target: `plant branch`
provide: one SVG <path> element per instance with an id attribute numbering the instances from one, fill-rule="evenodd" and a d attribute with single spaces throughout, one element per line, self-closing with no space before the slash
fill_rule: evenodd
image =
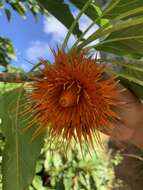
<path id="1" fill-rule="evenodd" d="M 14 73 L 0 72 L 0 82 L 16 83 L 22 83 L 34 81 L 34 77 L 32 76 L 35 76 L 30 73 L 28 74 Z"/>

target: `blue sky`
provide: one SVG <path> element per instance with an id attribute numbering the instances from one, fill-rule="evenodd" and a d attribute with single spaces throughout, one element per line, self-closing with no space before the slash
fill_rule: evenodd
<path id="1" fill-rule="evenodd" d="M 12 65 L 23 68 L 25 70 L 29 70 L 29 68 L 33 66 L 25 60 L 27 60 L 32 63 L 36 64 L 38 60 L 38 58 L 44 58 L 53 61 L 53 57 L 49 47 L 53 47 L 60 46 L 62 43 L 65 36 L 67 32 L 67 29 L 55 18 L 51 16 L 47 18 L 44 17 L 39 14 L 37 21 L 30 12 L 28 12 L 26 18 L 23 18 L 16 13 L 17 12 L 12 11 L 12 18 L 10 22 L 8 22 L 4 14 L 2 13 L 0 17 L 0 25 L 2 26 L 0 30 L 0 36 L 7 37 L 9 37 L 12 41 L 16 50 L 17 57 L 16 60 L 12 61 Z M 80 26 L 81 30 L 85 30 L 85 28 L 92 22 L 85 16 L 83 16 L 80 20 Z M 71 46 L 75 40 L 76 39 L 72 36 L 69 42 L 69 46 Z M 86 37 L 98 28 L 95 25 L 90 31 Z M 72 9 L 74 15 L 78 14 L 76 9 Z"/>

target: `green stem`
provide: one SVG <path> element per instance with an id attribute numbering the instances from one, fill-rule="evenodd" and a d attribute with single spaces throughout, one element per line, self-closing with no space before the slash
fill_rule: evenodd
<path id="1" fill-rule="evenodd" d="M 93 21 L 88 27 L 80 36 L 74 44 L 71 49 L 71 51 L 76 48 L 76 47 L 81 40 L 82 40 L 85 35 L 92 27 L 95 23 Z"/>
<path id="2" fill-rule="evenodd" d="M 113 32 L 123 29 L 136 25 L 143 23 L 143 18 L 137 18 L 133 20 L 129 20 L 118 25 L 112 26 L 114 27 L 106 28 L 106 25 L 105 25 L 101 28 L 100 28 L 94 33 L 86 40 L 81 44 L 80 44 L 78 48 L 81 49 L 90 43 L 98 38 Z"/>
<path id="3" fill-rule="evenodd" d="M 26 75 L 26 74 L 13 73 L 9 73 L 3 72 L 4 73 L 0 73 L 0 82 L 16 83 L 21 83 L 30 82 L 34 80 L 34 77 L 33 79 L 32 74 L 30 75 L 31 74 Z"/>
<path id="4" fill-rule="evenodd" d="M 100 42 L 100 44 L 92 45 L 93 46 L 88 46 L 87 50 L 88 49 L 89 49 L 95 48 L 95 50 L 98 46 L 110 43 L 115 42 L 121 41 L 119 42 L 123 41 L 128 40 L 132 40 L 136 39 L 134 40 L 139 39 L 143 39 L 143 35 L 141 36 L 136 36 L 122 37 L 109 40 L 103 41 Z"/>
<path id="5" fill-rule="evenodd" d="M 105 15 L 115 7 L 120 1 L 121 0 L 116 0 L 113 4 L 113 2 L 112 0 L 110 4 L 104 11 L 104 15 Z"/>
<path id="6" fill-rule="evenodd" d="M 92 1 L 93 0 L 88 0 L 86 4 L 85 4 L 81 10 L 72 24 L 64 40 L 62 47 L 64 50 L 67 46 L 67 44 L 71 34 L 72 34 L 77 23 L 80 18 L 84 12 L 88 7 Z"/>

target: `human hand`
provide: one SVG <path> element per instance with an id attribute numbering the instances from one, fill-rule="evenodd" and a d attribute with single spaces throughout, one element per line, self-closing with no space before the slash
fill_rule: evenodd
<path id="1" fill-rule="evenodd" d="M 113 122 L 113 129 L 111 130 L 109 135 L 110 135 L 112 139 L 117 140 L 123 142 L 130 142 L 134 144 L 140 148 L 143 148 L 143 105 L 140 100 L 129 91 L 130 90 L 125 89 L 120 95 L 121 96 L 117 98 L 122 102 L 124 102 L 116 111 L 121 120 Z M 124 88 L 122 85 L 118 85 L 118 88 L 122 90 Z"/>

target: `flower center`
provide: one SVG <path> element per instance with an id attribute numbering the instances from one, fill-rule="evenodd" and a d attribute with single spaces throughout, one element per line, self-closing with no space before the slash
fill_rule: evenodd
<path id="1" fill-rule="evenodd" d="M 77 104 L 78 104 L 79 95 L 79 91 L 77 86 L 75 85 L 71 85 L 69 86 L 65 89 L 63 91 L 59 100 L 59 104 L 63 107 L 64 107 L 64 108 L 73 106 Z"/>
<path id="2" fill-rule="evenodd" d="M 69 107 L 75 105 L 76 103 L 77 96 L 75 92 L 70 89 L 68 90 L 64 90 L 61 95 L 59 102 L 62 107 Z"/>

